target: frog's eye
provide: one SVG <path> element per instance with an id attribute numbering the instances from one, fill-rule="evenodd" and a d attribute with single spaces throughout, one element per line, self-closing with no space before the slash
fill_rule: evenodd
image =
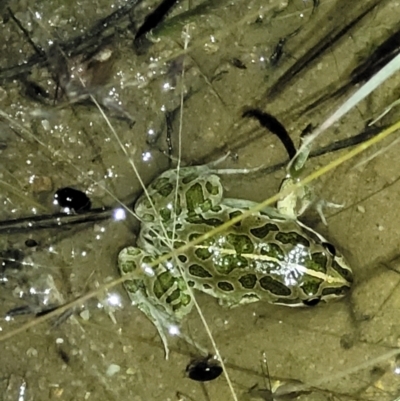
<path id="1" fill-rule="evenodd" d="M 333 256 L 337 255 L 336 254 L 336 250 L 334 246 L 331 243 L 325 242 L 323 243 L 322 244 L 322 245 L 325 249 L 326 250 Z"/>
<path id="2" fill-rule="evenodd" d="M 315 297 L 317 298 L 307 299 L 309 300 L 304 300 L 302 301 L 305 306 L 315 306 L 320 303 L 321 298 L 319 297 Z"/>

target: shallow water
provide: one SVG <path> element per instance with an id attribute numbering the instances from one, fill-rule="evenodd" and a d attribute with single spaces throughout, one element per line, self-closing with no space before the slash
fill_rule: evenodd
<path id="1" fill-rule="evenodd" d="M 358 6 L 345 1 L 323 1 L 312 14 L 312 1 L 238 1 L 219 1 L 195 16 L 178 16 L 188 5 L 184 2 L 172 13 L 175 22 L 156 33 L 161 39 L 140 56 L 133 49 L 133 37 L 124 19 L 103 52 L 111 55 L 108 62 L 93 62 L 93 47 L 87 57 L 59 51 L 49 59 L 50 69 L 33 66 L 28 80 L 39 84 L 51 93 L 49 99 L 28 97 L 21 77 L 7 78 L 3 70 L 29 58 L 33 51 L 13 21 L 4 22 L 1 29 L 10 42 L 3 46 L 1 98 L 1 181 L 2 221 L 58 212 L 52 198 L 55 189 L 70 186 L 87 192 L 95 208 L 130 206 L 141 192 L 141 185 L 132 168 L 132 160 L 145 184 L 169 167 L 167 129 L 169 124 L 174 158 L 178 157 L 179 107 L 182 87 L 185 94 L 182 124 L 182 164 L 194 165 L 213 161 L 230 150 L 233 156 L 223 163 L 228 168 L 271 166 L 288 160 L 281 142 L 252 121 L 241 118 L 244 107 L 259 107 L 278 117 L 297 144 L 301 131 L 310 123 L 317 126 L 343 99 L 330 99 L 309 112 L 304 109 L 320 96 L 334 92 L 357 64 L 396 28 L 399 4 L 387 1 L 365 1 Z M 310 391 L 297 397 L 302 400 L 365 399 L 394 400 L 398 395 L 399 379 L 396 358 L 400 329 L 397 320 L 399 294 L 397 216 L 398 144 L 394 144 L 377 157 L 361 165 L 366 153 L 346 163 L 317 181 L 313 187 L 319 198 L 346 205 L 342 209 L 327 211 L 328 227 L 323 226 L 313 209 L 303 218 L 340 248 L 353 266 L 355 281 L 351 295 L 344 300 L 314 308 L 300 309 L 257 303 L 229 310 L 220 307 L 215 299 L 200 293 L 197 298 L 224 361 L 239 399 L 251 399 L 250 388 L 256 384 L 266 386 L 261 361 L 265 353 L 272 378 L 301 380 Z M 132 307 L 122 286 L 115 286 L 74 309 L 74 315 L 54 328 L 54 320 L 37 325 L 3 340 L 0 366 L 3 400 L 115 400 L 119 399 L 156 400 L 190 399 L 197 400 L 234 400 L 223 376 L 203 386 L 185 377 L 184 370 L 197 349 L 176 338 L 171 338 L 171 358 L 166 362 L 163 347 L 154 327 L 140 311 Z M 27 305 L 35 312 L 48 305 L 69 302 L 119 277 L 116 261 L 120 249 L 134 243 L 138 225 L 130 215 L 126 220 L 107 219 L 40 230 L 26 229 L 11 234 L 3 231 L 0 238 L 5 263 L 16 256 L 15 249 L 23 253 L 22 263 L 6 264 L 2 278 L 1 317 L 14 308 Z M 31 10 L 21 3 L 11 5 L 15 14 L 28 31 L 33 41 L 47 51 L 53 42 L 62 43 L 84 32 L 124 3 L 89 2 L 72 9 L 61 2 L 38 2 Z M 360 133 L 368 121 L 397 98 L 399 77 L 394 76 L 318 141 L 316 148 Z M 229 176 L 222 179 L 228 196 L 261 201 L 277 192 L 285 171 L 281 169 L 269 174 L 259 172 L 251 176 Z M 280 76 L 328 33 L 339 30 L 374 3 L 378 5 L 290 81 L 274 86 Z M 194 310 L 181 328 L 212 353 L 212 347 L 199 317 Z M 76 79 L 66 79 L 65 65 L 92 90 L 116 132 L 118 140 Z M 1 320 L 1 333 L 7 335 L 33 319 L 29 316 L 18 316 Z M 347 150 L 311 159 L 306 168 L 312 172 Z M 54 76 L 66 80 L 65 94 L 53 105 L 55 89 Z M 189 54 L 184 57 L 181 25 L 190 22 Z M 287 38 L 280 60 L 273 66 L 269 60 L 281 38 Z M 395 109 L 378 124 L 395 122 L 399 111 Z M 389 146 L 391 137 L 367 154 Z M 75 89 L 86 102 L 79 105 L 73 95 Z M 34 239 L 39 245 L 30 248 L 25 245 L 26 239 Z M 134 15 L 143 19 L 146 3 Z M 118 296 L 118 305 L 109 305 Z M 185 73 L 182 82 L 182 59 Z"/>

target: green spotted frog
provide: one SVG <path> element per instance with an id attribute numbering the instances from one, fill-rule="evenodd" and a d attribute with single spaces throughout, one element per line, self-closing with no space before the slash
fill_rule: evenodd
<path id="1" fill-rule="evenodd" d="M 247 216 L 227 229 L 182 252 L 179 248 L 251 208 L 255 203 L 247 200 L 224 198 L 219 174 L 233 172 L 229 170 L 217 170 L 208 165 L 168 170 L 154 180 L 135 204 L 135 213 L 140 221 L 141 225 L 136 247 L 130 246 L 120 252 L 118 260 L 121 275 L 130 275 L 124 284 L 133 303 L 137 305 L 156 326 L 168 355 L 167 333 L 177 329 L 181 320 L 190 312 L 194 304 L 192 288 L 218 298 L 220 304 L 231 307 L 253 302 L 261 301 L 290 306 L 308 306 L 342 297 L 348 292 L 352 281 L 352 272 L 342 256 L 320 235 L 296 219 L 292 194 L 280 201 L 277 208 L 267 208 Z M 176 255 L 168 257 L 164 262 L 153 265 L 157 259 L 170 253 L 171 249 L 176 249 Z"/>
<path id="2" fill-rule="evenodd" d="M 188 249 L 179 253 L 179 247 L 207 233 L 212 229 L 251 208 L 256 203 L 246 200 L 224 198 L 219 174 L 231 170 L 217 170 L 205 165 L 168 170 L 154 180 L 135 204 L 135 212 L 141 224 L 136 247 L 127 247 L 120 252 L 118 262 L 121 275 L 131 275 L 124 284 L 131 299 L 156 326 L 168 355 L 167 333 L 178 327 L 182 318 L 190 312 L 194 304 L 192 288 L 217 297 L 220 303 L 230 307 L 258 301 L 290 306 L 313 305 L 342 297 L 348 292 L 352 281 L 352 272 L 340 253 L 320 235 L 300 222 L 295 217 L 292 194 L 278 203 L 278 208 L 267 208 L 244 217 L 240 222 Z M 158 258 L 169 253 L 172 249 L 176 249 L 176 255 L 167 258 L 164 262 L 151 265 Z"/>

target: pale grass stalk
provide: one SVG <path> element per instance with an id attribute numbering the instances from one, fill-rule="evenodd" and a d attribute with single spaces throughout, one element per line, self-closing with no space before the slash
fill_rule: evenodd
<path id="1" fill-rule="evenodd" d="M 311 148 L 311 145 L 321 134 L 335 123 L 348 112 L 396 72 L 400 69 L 400 54 L 399 54 L 388 63 L 363 85 L 352 95 L 331 115 L 315 130 L 309 135 L 305 137 L 299 149 L 287 168 L 289 172 L 293 169 L 297 170 L 296 165 L 303 167 L 304 164 L 303 159 L 307 157 Z"/>

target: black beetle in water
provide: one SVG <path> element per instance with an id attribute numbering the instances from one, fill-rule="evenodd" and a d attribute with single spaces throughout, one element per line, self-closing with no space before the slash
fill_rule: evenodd
<path id="1" fill-rule="evenodd" d="M 72 188 L 68 187 L 64 187 L 56 191 L 54 195 L 55 204 L 57 204 L 63 208 L 68 208 L 78 213 L 90 210 L 91 206 L 91 202 L 88 196 L 83 192 L 79 190 Z"/>
<path id="2" fill-rule="evenodd" d="M 218 361 L 210 355 L 204 358 L 198 358 L 194 359 L 190 362 L 186 368 L 186 373 L 189 378 L 196 381 L 204 382 L 213 380 L 220 376 L 223 370 Z"/>

